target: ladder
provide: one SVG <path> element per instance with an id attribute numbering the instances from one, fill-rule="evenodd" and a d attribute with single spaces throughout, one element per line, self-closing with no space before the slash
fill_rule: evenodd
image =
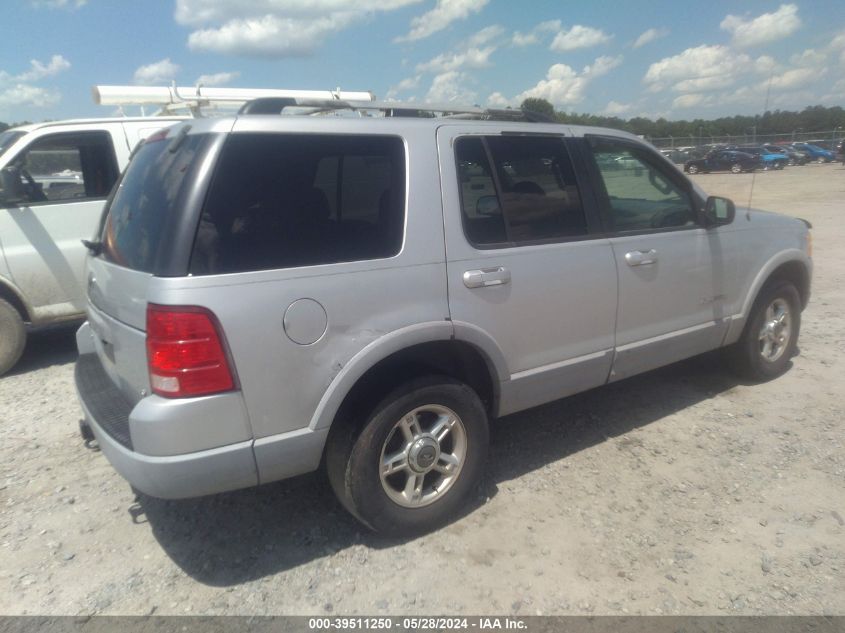
<path id="1" fill-rule="evenodd" d="M 118 106 L 121 110 L 125 106 L 141 106 L 143 117 L 145 107 L 154 106 L 159 109 L 153 114 L 159 116 L 185 114 L 192 116 L 202 116 L 203 111 L 220 109 L 229 110 L 236 109 L 250 101 L 270 98 L 308 101 L 313 100 L 324 102 L 338 101 L 369 102 L 375 101 L 375 95 L 368 91 L 312 90 L 212 88 L 200 86 L 191 87 L 178 87 L 174 84 L 170 86 L 128 86 L 96 85 L 92 87 L 93 100 L 97 105 Z"/>

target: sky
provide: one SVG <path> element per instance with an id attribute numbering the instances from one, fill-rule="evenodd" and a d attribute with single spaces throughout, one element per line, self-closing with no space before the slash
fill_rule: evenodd
<path id="1" fill-rule="evenodd" d="M 381 99 L 468 105 L 517 106 L 527 97 L 545 98 L 559 110 L 630 117 L 687 119 L 761 113 L 766 109 L 799 110 L 810 105 L 845 106 L 845 0 L 710 2 L 611 0 L 572 1 L 500 0 L 3 0 L 0 48 L 0 122 L 112 115 L 114 109 L 93 104 L 90 88 L 95 84 L 209 86 L 264 88 L 370 90 Z"/>

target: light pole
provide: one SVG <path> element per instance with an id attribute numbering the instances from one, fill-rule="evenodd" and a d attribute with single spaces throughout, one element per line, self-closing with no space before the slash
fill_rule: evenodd
<path id="1" fill-rule="evenodd" d="M 803 132 L 803 128 L 799 128 L 801 127 L 794 129 L 792 132 L 792 141 L 794 144 L 795 140 L 795 137 L 797 132 Z"/>

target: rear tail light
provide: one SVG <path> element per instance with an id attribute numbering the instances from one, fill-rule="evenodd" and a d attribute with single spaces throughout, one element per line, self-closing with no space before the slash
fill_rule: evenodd
<path id="1" fill-rule="evenodd" d="M 146 322 L 147 337 L 146 341 L 150 382 L 153 393 L 164 397 L 175 398 L 206 395 L 228 391 L 235 388 L 234 375 L 220 325 L 213 313 L 204 308 L 192 306 L 165 306 L 150 304 L 147 309 Z"/>

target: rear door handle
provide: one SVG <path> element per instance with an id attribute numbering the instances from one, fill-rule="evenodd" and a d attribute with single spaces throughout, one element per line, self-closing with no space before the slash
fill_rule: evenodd
<path id="1" fill-rule="evenodd" d="M 657 252 L 655 249 L 651 249 L 647 251 L 636 250 L 626 253 L 625 258 L 626 263 L 630 266 L 637 266 L 653 264 L 657 262 Z"/>
<path id="2" fill-rule="evenodd" d="M 503 285 L 509 283 L 511 279 L 511 274 L 509 270 L 503 267 L 494 267 L 467 271 L 463 275 L 463 283 L 468 288 L 474 288 Z"/>

